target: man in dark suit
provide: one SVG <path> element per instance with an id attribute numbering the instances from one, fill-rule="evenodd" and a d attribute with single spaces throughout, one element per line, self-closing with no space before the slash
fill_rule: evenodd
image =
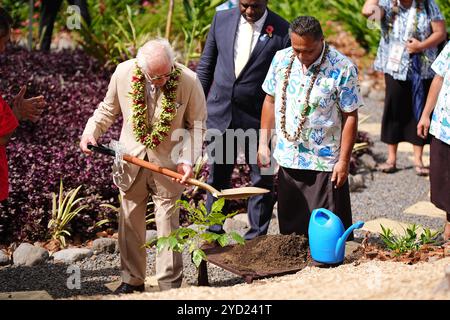
<path id="1" fill-rule="evenodd" d="M 207 125 L 208 129 L 217 129 L 222 135 L 214 140 L 223 142 L 223 157 L 215 157 L 210 169 L 208 183 L 220 190 L 230 187 L 231 176 L 236 158 L 235 137 L 230 138 L 226 131 L 242 129 L 247 132 L 252 131 L 254 136 L 258 137 L 259 133 L 262 106 L 265 96 L 261 87 L 275 53 L 280 50 L 290 46 L 289 31 L 289 22 L 267 9 L 268 0 L 240 0 L 237 8 L 217 12 L 212 23 L 201 59 L 197 68 L 197 73 L 207 98 L 207 106 L 208 114 Z M 263 195 L 251 197 L 248 202 L 248 212 L 250 228 L 244 238 L 248 240 L 257 236 L 266 234 L 269 226 L 275 200 L 272 192 Z M 250 141 L 246 140 L 245 147 L 246 162 L 250 165 L 252 186 L 273 190 L 273 175 L 262 175 L 260 170 L 255 161 L 249 161 L 250 156 L 256 156 L 257 141 Z M 211 194 L 208 194 L 206 206 L 209 211 L 214 200 Z M 212 226 L 209 231 L 223 233 L 221 226 Z M 233 143 L 233 147 L 226 149 L 228 143 Z"/>

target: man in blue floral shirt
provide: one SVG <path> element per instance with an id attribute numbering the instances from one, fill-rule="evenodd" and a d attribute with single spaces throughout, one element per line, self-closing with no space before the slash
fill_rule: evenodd
<path id="1" fill-rule="evenodd" d="M 349 163 L 357 132 L 358 110 L 363 104 L 358 83 L 358 69 L 349 59 L 325 42 L 322 29 L 319 22 L 314 17 L 302 16 L 293 21 L 291 25 L 291 37 L 292 47 L 277 52 L 273 60 L 262 89 L 267 93 L 263 108 L 261 123 L 261 137 L 258 153 L 259 166 L 268 167 L 270 155 L 269 144 L 270 137 L 269 130 L 275 128 L 277 137 L 274 157 L 280 166 L 279 174 L 278 209 L 280 232 L 284 234 L 296 233 L 306 235 L 311 212 L 317 208 L 326 208 L 339 216 L 347 229 L 352 223 L 352 218 L 348 183 Z"/>
<path id="2" fill-rule="evenodd" d="M 432 83 L 424 110 L 417 128 L 417 134 L 424 139 L 428 134 L 428 130 L 432 137 L 430 151 L 430 170 L 431 200 L 437 207 L 445 211 L 447 215 L 447 220 L 444 230 L 444 240 L 450 240 L 450 135 L 450 43 L 448 43 L 440 55 L 435 61 L 432 67 L 436 74 Z M 430 124 L 430 116 L 432 112 L 432 118 Z"/>

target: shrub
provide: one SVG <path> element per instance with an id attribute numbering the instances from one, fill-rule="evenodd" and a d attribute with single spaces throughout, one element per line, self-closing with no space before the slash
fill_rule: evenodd
<path id="1" fill-rule="evenodd" d="M 20 48 L 10 48 L 0 59 L 2 71 L 2 81 L 0 85 L 0 92 L 4 94 L 6 101 L 11 101 L 13 94 L 18 92 L 19 85 L 28 84 L 27 97 L 41 94 L 46 97 L 47 105 L 41 120 L 35 124 L 26 122 L 21 124 L 7 147 L 9 162 L 9 178 L 11 187 L 8 208 L 1 208 L 0 224 L 5 226 L 4 232 L 0 234 L 0 242 L 43 240 L 46 234 L 51 210 L 52 191 L 58 188 L 59 180 L 63 181 L 65 187 L 71 189 L 83 184 L 80 196 L 85 197 L 85 203 L 88 207 L 81 214 L 74 218 L 72 225 L 73 232 L 89 238 L 88 228 L 96 224 L 100 202 L 114 202 L 118 192 L 111 179 L 111 167 L 113 159 L 106 156 L 97 155 L 93 157 L 86 157 L 80 151 L 78 145 L 81 134 L 87 121 L 106 92 L 110 76 L 109 72 L 99 67 L 97 62 L 80 51 L 45 54 L 38 52 L 29 52 Z M 106 141 L 118 138 L 120 127 L 118 120 L 104 137 Z"/>

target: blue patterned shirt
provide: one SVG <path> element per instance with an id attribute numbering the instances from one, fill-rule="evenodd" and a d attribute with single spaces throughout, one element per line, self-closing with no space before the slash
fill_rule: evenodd
<path id="1" fill-rule="evenodd" d="M 396 72 L 386 69 L 386 65 L 388 61 L 390 43 L 394 41 L 400 41 L 399 37 L 394 34 L 394 32 L 389 32 L 389 24 L 391 21 L 393 13 L 391 0 L 380 0 L 378 5 L 384 9 L 385 14 L 381 22 L 381 37 L 376 58 L 374 65 L 375 70 L 390 74 L 394 79 L 403 81 L 408 80 L 411 67 L 411 61 L 410 56 L 406 49 L 404 50 L 399 70 Z M 424 9 L 420 11 L 418 15 L 416 35 L 414 36 L 420 41 L 424 41 L 433 33 L 432 29 L 431 22 L 445 20 L 435 0 L 428 0 L 428 11 Z M 430 79 L 434 77 L 434 73 L 431 66 L 438 54 L 438 48 L 430 48 L 423 51 L 422 66 L 421 71 L 422 79 Z M 400 4 L 398 13 L 396 19 L 400 25 L 400 29 L 402 34 L 407 28 L 407 24 L 410 8 L 406 9 Z"/>
<path id="2" fill-rule="evenodd" d="M 436 105 L 432 117 L 430 129 L 430 133 L 438 139 L 445 143 L 450 145 L 450 43 L 448 43 L 442 52 L 435 61 L 432 67 L 436 73 L 444 78 L 444 82 Z"/>
<path id="3" fill-rule="evenodd" d="M 262 87 L 267 94 L 275 97 L 275 115 L 277 142 L 274 153 L 274 157 L 279 165 L 287 168 L 320 171 L 331 172 L 339 158 L 342 126 L 342 112 L 349 113 L 363 106 L 358 80 L 358 71 L 356 66 L 345 56 L 331 46 L 311 93 L 310 102 L 311 109 L 308 115 L 299 141 L 291 142 L 285 138 L 281 128 L 281 103 L 282 91 L 286 70 L 289 65 L 293 51 L 292 46 L 276 53 Z M 320 62 L 324 53 L 323 51 L 321 56 L 304 74 L 301 62 L 297 59 L 294 60 L 287 89 L 286 118 L 286 130 L 292 137 L 298 127 L 306 97 L 306 93 L 313 75 L 312 67 Z"/>

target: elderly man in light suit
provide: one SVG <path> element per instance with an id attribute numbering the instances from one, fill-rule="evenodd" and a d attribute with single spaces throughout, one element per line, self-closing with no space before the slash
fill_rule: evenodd
<path id="1" fill-rule="evenodd" d="M 123 117 L 123 124 L 120 139 L 120 144 L 126 147 L 126 153 L 179 172 L 184 175 L 179 184 L 164 176 L 129 163 L 123 163 L 123 174 L 114 177 L 115 184 L 119 187 L 122 200 L 119 218 L 119 245 L 121 257 L 122 283 L 115 293 L 129 293 L 135 291 L 144 291 L 144 283 L 146 272 L 146 251 L 143 247 L 146 237 L 145 213 L 149 195 L 155 204 L 155 217 L 158 237 L 166 236 L 179 227 L 179 209 L 176 209 L 176 201 L 180 198 L 184 188 L 183 184 L 192 174 L 192 164 L 201 153 L 204 133 L 206 125 L 206 103 L 202 87 L 195 73 L 174 61 L 174 53 L 168 42 L 162 39 L 150 41 L 140 48 L 136 59 L 132 59 L 119 64 L 112 76 L 106 96 L 89 120 L 81 138 L 80 147 L 84 153 L 90 154 L 87 144 L 96 145 L 96 141 L 113 123 L 121 113 Z M 174 105 L 177 109 L 175 117 L 171 120 L 169 133 L 158 146 L 144 145 L 143 141 L 134 130 L 133 124 L 134 120 L 133 104 L 136 100 L 131 95 L 136 77 L 137 67 L 145 78 L 145 97 L 147 129 L 150 134 L 160 120 L 163 109 L 163 97 L 167 90 L 167 83 L 174 79 L 173 75 L 180 72 Z M 165 250 L 156 256 L 156 276 L 161 290 L 181 287 L 182 278 L 182 254 Z M 182 141 L 172 135 L 176 129 L 185 129 Z"/>

